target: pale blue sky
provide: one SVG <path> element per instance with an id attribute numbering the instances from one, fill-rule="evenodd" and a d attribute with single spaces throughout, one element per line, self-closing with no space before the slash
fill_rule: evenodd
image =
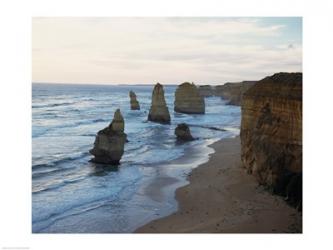
<path id="1" fill-rule="evenodd" d="M 302 17 L 244 17 L 240 18 L 202 17 L 185 18 L 181 17 L 168 18 L 162 17 L 153 18 L 127 17 L 55 17 L 53 18 L 33 18 L 32 37 L 32 74 L 34 82 L 91 83 L 111 83 L 115 84 L 128 83 L 180 83 L 186 81 L 192 81 L 199 84 L 221 84 L 229 81 L 256 80 L 276 72 L 285 71 L 289 72 L 302 70 Z"/>

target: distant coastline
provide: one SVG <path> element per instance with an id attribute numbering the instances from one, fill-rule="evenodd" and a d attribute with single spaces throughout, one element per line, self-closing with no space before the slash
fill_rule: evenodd
<path id="1" fill-rule="evenodd" d="M 69 85 L 86 86 L 91 86 L 89 85 L 96 86 L 153 86 L 156 84 L 154 83 L 126 83 L 128 84 L 122 83 L 74 83 L 56 82 L 32 82 L 33 85 L 61 85 L 61 86 L 65 85 Z M 172 86 L 178 86 L 178 84 L 176 83 L 166 83 L 163 85 Z"/>

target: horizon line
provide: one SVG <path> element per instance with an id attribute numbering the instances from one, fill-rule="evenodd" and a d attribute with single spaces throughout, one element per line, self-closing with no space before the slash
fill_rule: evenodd
<path id="1" fill-rule="evenodd" d="M 163 85 L 179 85 L 185 82 L 175 83 L 163 83 L 159 82 L 153 83 L 104 83 L 106 82 L 101 83 L 95 82 L 97 83 L 93 83 L 75 82 L 77 83 L 69 82 L 56 82 L 38 81 L 33 81 L 30 83 L 35 84 L 45 84 L 64 85 L 94 85 L 113 86 L 120 86 L 124 85 L 125 86 L 132 85 L 136 85 L 140 86 L 145 85 L 149 86 L 150 85 L 154 85 L 158 83 L 162 84 Z M 237 83 L 245 81 L 259 81 L 257 80 L 243 80 L 241 81 L 235 81 L 231 82 L 227 81 L 228 82 L 213 84 L 201 83 L 197 83 L 191 82 L 194 83 L 195 85 L 202 86 L 214 86 L 223 85 L 227 83 Z"/>

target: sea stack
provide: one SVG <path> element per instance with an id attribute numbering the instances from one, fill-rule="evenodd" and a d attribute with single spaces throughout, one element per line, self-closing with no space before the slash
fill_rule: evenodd
<path id="1" fill-rule="evenodd" d="M 191 134 L 190 130 L 187 124 L 185 123 L 181 123 L 180 125 L 179 123 L 175 129 L 175 135 L 177 136 L 177 140 L 182 141 L 189 141 L 194 140 L 194 139 Z"/>
<path id="2" fill-rule="evenodd" d="M 129 94 L 130 100 L 131 110 L 140 110 L 140 106 L 138 100 L 137 102 L 136 94 L 132 91 L 130 91 Z"/>
<path id="3" fill-rule="evenodd" d="M 94 148 L 90 152 L 94 157 L 91 161 L 98 163 L 118 165 L 121 158 L 124 152 L 124 145 L 126 141 L 127 136 L 124 132 L 124 120 L 122 114 L 118 108 L 115 113 L 112 121 L 109 126 L 98 132 L 94 144 Z"/>
<path id="4" fill-rule="evenodd" d="M 243 94 L 242 106 L 241 137 L 241 145 L 242 161 L 246 169 L 255 176 L 259 183 L 268 187 L 275 193 L 284 195 L 290 203 L 301 209 L 302 205 L 302 73 L 277 73 L 258 82 Z"/>
<path id="5" fill-rule="evenodd" d="M 170 116 L 168 108 L 165 101 L 164 92 L 163 86 L 159 83 L 157 83 L 154 88 L 153 90 L 151 107 L 149 112 L 148 119 L 150 121 L 156 122 L 164 124 L 169 124 L 170 122 Z"/>
<path id="6" fill-rule="evenodd" d="M 185 82 L 185 83 L 180 84 L 176 90 L 175 95 L 174 109 L 176 112 L 190 114 L 204 114 L 205 112 L 205 104 L 204 97 L 201 96 L 198 89 L 194 84 L 194 83 Z"/>

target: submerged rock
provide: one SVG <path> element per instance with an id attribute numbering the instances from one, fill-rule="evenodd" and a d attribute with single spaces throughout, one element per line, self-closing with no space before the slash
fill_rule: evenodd
<path id="1" fill-rule="evenodd" d="M 242 102 L 241 141 L 242 162 L 247 170 L 254 175 L 260 184 L 267 186 L 275 193 L 283 195 L 287 197 L 288 201 L 299 208 L 302 206 L 302 73 L 279 73 L 272 76 L 264 78 L 244 93 Z"/>
<path id="2" fill-rule="evenodd" d="M 170 116 L 168 108 L 165 101 L 164 92 L 163 86 L 159 83 L 157 83 L 154 88 L 153 90 L 151 107 L 149 111 L 148 120 L 150 121 L 169 124 L 170 122 Z"/>
<path id="3" fill-rule="evenodd" d="M 175 129 L 175 135 L 177 136 L 177 140 L 184 141 L 189 141 L 194 140 L 194 139 L 191 134 L 190 129 L 186 123 L 181 123 L 180 125 L 179 123 Z"/>
<path id="4" fill-rule="evenodd" d="M 115 113 L 112 121 L 109 126 L 98 132 L 94 144 L 94 148 L 89 151 L 95 157 L 91 160 L 94 162 L 106 164 L 111 164 L 118 165 L 121 158 L 124 152 L 124 145 L 127 139 L 127 135 L 124 132 L 124 120 L 122 114 L 118 108 Z"/>
<path id="5" fill-rule="evenodd" d="M 138 100 L 137 102 L 136 94 L 132 91 L 130 91 L 129 94 L 130 100 L 131 110 L 140 110 L 140 106 Z"/>
<path id="6" fill-rule="evenodd" d="M 205 112 L 205 104 L 204 97 L 201 96 L 198 89 L 197 88 L 193 83 L 186 82 L 181 84 L 180 84 L 176 90 L 175 95 L 174 109 L 175 111 L 180 113 L 195 114 L 204 114 Z"/>

